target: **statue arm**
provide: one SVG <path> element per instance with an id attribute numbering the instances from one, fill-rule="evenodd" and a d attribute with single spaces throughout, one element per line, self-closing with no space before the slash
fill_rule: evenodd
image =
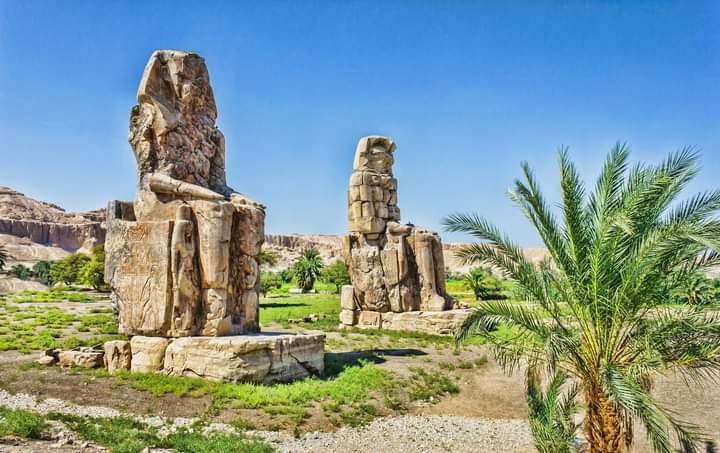
<path id="1" fill-rule="evenodd" d="M 167 175 L 156 173 L 152 173 L 145 176 L 147 185 L 153 192 L 157 193 L 184 196 L 196 199 L 213 200 L 224 200 L 225 196 L 204 187 L 177 180 Z"/>
<path id="2" fill-rule="evenodd" d="M 391 221 L 387 221 L 387 230 L 392 234 L 407 235 L 412 232 L 412 227 L 408 225 L 403 225 L 397 222 Z"/>

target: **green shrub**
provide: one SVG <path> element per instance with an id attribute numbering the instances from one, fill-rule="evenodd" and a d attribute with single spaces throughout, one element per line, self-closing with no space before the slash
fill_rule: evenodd
<path id="1" fill-rule="evenodd" d="M 42 417 L 34 413 L 28 411 L 17 409 L 11 409 L 0 407 L 0 437 L 11 435 L 32 439 L 39 439 L 47 426 L 47 424 Z"/>

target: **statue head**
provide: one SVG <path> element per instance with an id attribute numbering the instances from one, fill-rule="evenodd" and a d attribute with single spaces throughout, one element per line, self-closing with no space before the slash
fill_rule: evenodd
<path id="1" fill-rule="evenodd" d="M 140 174 L 159 172 L 175 179 L 221 192 L 225 190 L 225 160 L 224 137 L 215 125 L 217 110 L 205 60 L 199 54 L 173 50 L 158 50 L 153 53 L 146 66 L 137 93 L 138 105 L 133 108 L 131 114 L 129 139 L 136 157 Z"/>
<path id="2" fill-rule="evenodd" d="M 392 166 L 394 162 L 393 154 L 395 150 L 396 146 L 393 140 L 387 137 L 379 136 L 368 136 L 360 139 L 356 149 L 353 171 L 364 170 L 370 170 L 381 174 L 392 175 Z"/>

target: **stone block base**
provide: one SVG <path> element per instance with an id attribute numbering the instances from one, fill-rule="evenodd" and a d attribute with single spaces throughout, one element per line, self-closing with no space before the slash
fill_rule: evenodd
<path id="1" fill-rule="evenodd" d="M 133 371 L 155 372 L 168 375 L 198 377 L 218 381 L 264 383 L 288 382 L 314 375 L 321 375 L 324 371 L 324 351 L 325 335 L 321 333 L 295 334 L 273 333 L 261 333 L 222 337 L 186 337 L 174 339 L 167 339 L 135 336 L 130 343 L 132 350 L 132 360 L 131 367 Z M 136 366 L 136 358 L 140 359 L 140 363 Z"/>
<path id="2" fill-rule="evenodd" d="M 443 311 L 414 311 L 398 313 L 390 312 L 383 313 L 367 311 L 359 311 L 342 310 L 341 315 L 341 328 L 355 327 L 373 329 L 401 330 L 417 332 L 435 335 L 453 335 L 455 331 L 464 321 L 470 313 L 471 309 L 456 309 Z"/>

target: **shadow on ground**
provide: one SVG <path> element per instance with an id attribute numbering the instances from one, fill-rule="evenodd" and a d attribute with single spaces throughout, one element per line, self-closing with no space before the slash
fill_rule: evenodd
<path id="1" fill-rule="evenodd" d="M 385 356 L 401 357 L 406 356 L 418 356 L 427 355 L 424 351 L 410 348 L 403 348 L 401 349 L 375 349 L 363 351 L 339 352 L 329 352 L 325 353 L 325 379 L 330 379 L 336 377 L 344 368 L 358 365 L 364 362 L 379 364 L 386 362 Z"/>

